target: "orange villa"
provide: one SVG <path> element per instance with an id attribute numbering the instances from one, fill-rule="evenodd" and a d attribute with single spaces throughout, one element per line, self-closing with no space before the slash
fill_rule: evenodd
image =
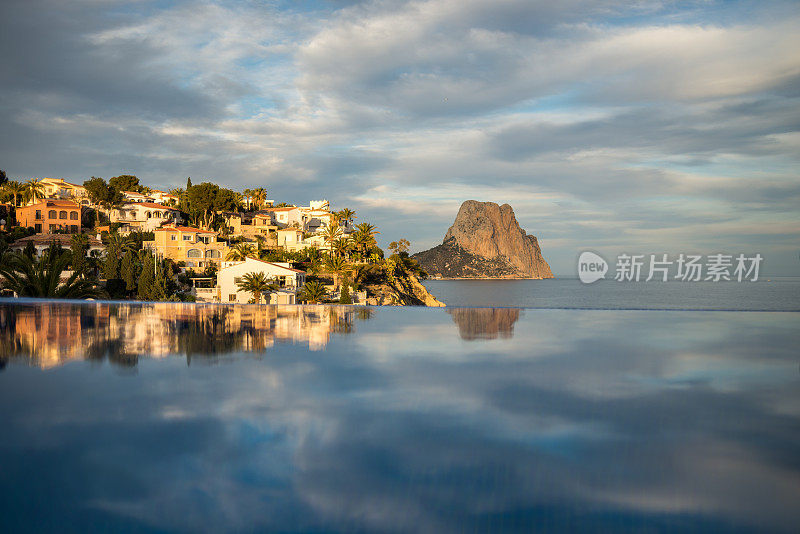
<path id="1" fill-rule="evenodd" d="M 18 224 L 24 227 L 33 227 L 37 233 L 54 233 L 58 231 L 73 233 L 78 233 L 81 228 L 81 206 L 72 201 L 47 199 L 24 207 L 18 207 L 16 213 Z"/>

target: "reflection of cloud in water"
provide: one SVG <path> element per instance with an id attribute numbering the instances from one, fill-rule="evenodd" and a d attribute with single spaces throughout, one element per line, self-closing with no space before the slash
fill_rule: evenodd
<path id="1" fill-rule="evenodd" d="M 513 337 L 513 328 L 521 313 L 519 309 L 509 308 L 447 308 L 446 310 L 451 316 L 458 327 L 461 338 L 467 340 L 509 338 Z"/>
<path id="2" fill-rule="evenodd" d="M 275 344 L 264 359 L 238 359 L 230 365 L 185 367 L 180 360 L 140 361 L 138 376 L 119 375 L 100 368 L 68 366 L 46 373 L 12 364 L 0 376 L 0 404 L 16 407 L 0 414 L 7 437 L 0 444 L 4 467 L 0 489 L 17 516 L 36 526 L 36 499 L 47 488 L 73 488 L 51 496 L 49 513 L 86 521 L 102 510 L 110 524 L 181 530 L 413 530 L 422 532 L 568 530 L 727 530 L 739 527 L 791 531 L 800 521 L 796 503 L 800 490 L 796 452 L 800 427 L 791 409 L 799 403 L 796 348 L 800 335 L 795 315 L 734 313 L 527 311 L 516 321 L 514 337 L 487 344 L 462 340 L 449 315 L 439 310 L 386 309 L 351 334 L 329 340 L 325 351 L 310 351 L 305 344 Z M 379 340 L 388 347 L 377 359 L 367 340 Z M 466 349 L 467 357 L 451 356 Z"/>

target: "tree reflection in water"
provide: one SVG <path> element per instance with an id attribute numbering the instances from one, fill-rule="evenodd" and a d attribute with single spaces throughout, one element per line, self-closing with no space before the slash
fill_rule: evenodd
<path id="1" fill-rule="evenodd" d="M 311 350 L 320 350 L 326 346 L 332 334 L 348 334 L 354 330 L 354 322 L 371 319 L 373 311 L 363 308 L 332 306 L 239 306 L 200 305 L 185 303 L 145 303 L 127 304 L 105 303 L 60 303 L 56 305 L 43 301 L 18 303 L 0 303 L 0 365 L 5 366 L 8 360 L 23 361 L 30 365 L 48 368 L 74 360 L 108 361 L 121 367 L 136 367 L 140 356 L 159 357 L 184 354 L 189 364 L 196 357 L 208 360 L 233 352 L 262 352 L 277 343 L 306 343 Z"/>
<path id="2" fill-rule="evenodd" d="M 463 340 L 488 340 L 500 338 L 508 339 L 513 337 L 513 329 L 520 316 L 520 309 L 502 308 L 446 308 L 447 314 L 448 312 L 458 327 L 460 336 Z"/>

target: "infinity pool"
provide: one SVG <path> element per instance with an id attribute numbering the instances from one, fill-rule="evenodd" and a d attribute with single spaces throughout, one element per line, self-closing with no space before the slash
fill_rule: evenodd
<path id="1" fill-rule="evenodd" d="M 25 302 L 0 300 L 0 532 L 378 531 L 469 532 L 595 531 L 798 531 L 800 520 L 800 313 L 385 308 Z"/>

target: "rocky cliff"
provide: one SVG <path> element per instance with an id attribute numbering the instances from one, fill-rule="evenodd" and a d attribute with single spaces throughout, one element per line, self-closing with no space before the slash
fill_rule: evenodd
<path id="1" fill-rule="evenodd" d="M 405 275 L 396 277 L 392 280 L 382 284 L 372 285 L 367 286 L 368 294 L 372 295 L 367 299 L 367 303 L 373 305 L 392 305 L 415 306 L 444 307 L 446 304 L 441 302 L 429 292 L 416 276 L 410 273 L 406 273 Z"/>
<path id="2" fill-rule="evenodd" d="M 449 228 L 441 245 L 412 256 L 434 278 L 553 278 L 551 271 L 543 257 L 536 237 L 528 234 L 519 226 L 512 207 L 506 203 L 501 206 L 494 203 L 470 200 L 463 202 L 453 225 Z"/>

